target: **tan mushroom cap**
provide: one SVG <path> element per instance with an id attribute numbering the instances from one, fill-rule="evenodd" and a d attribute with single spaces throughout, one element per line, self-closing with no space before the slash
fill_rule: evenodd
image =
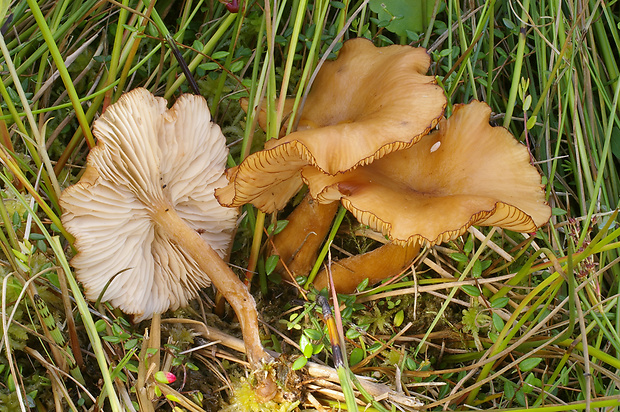
<path id="1" fill-rule="evenodd" d="M 300 118 L 298 130 L 282 138 L 269 140 L 265 150 L 253 154 L 228 174 L 230 184 L 215 193 L 222 204 L 235 207 L 249 202 L 265 212 L 273 212 L 282 208 L 302 185 L 300 170 L 303 166 L 311 165 L 324 172 L 332 175 L 371 163 L 391 152 L 411 146 L 432 129 L 442 116 L 446 101 L 443 91 L 432 76 L 425 75 L 430 65 L 430 59 L 424 49 L 397 45 L 377 48 L 369 40 L 359 38 L 345 42 L 336 61 L 324 63 L 312 87 Z"/>
<path id="2" fill-rule="evenodd" d="M 417 243 L 432 245 L 453 239 L 463 234 L 470 225 L 497 226 L 520 232 L 533 232 L 550 218 L 550 207 L 546 204 L 540 174 L 530 163 L 529 152 L 504 127 L 490 127 L 489 120 L 491 110 L 487 104 L 475 101 L 467 105 L 456 106 L 453 115 L 440 123 L 439 130 L 424 137 L 415 145 L 408 149 L 393 153 L 369 165 L 335 176 L 326 175 L 316 168 L 306 167 L 303 172 L 304 180 L 308 183 L 312 196 L 322 202 L 330 202 L 341 199 L 343 205 L 354 214 L 359 221 L 386 235 L 397 244 Z"/>
<path id="3" fill-rule="evenodd" d="M 226 254 L 236 221 L 237 210 L 220 206 L 214 196 L 214 189 L 227 183 L 223 174 L 228 151 L 225 139 L 217 125 L 213 123 L 205 100 L 200 96 L 182 95 L 169 111 L 165 99 L 156 97 L 146 90 L 141 88 L 124 95 L 95 122 L 94 131 L 99 143 L 88 155 L 86 171 L 80 182 L 62 192 L 61 203 L 64 210 L 62 221 L 66 229 L 75 236 L 78 253 L 71 262 L 85 288 L 85 294 L 90 301 L 97 299 L 105 286 L 110 283 L 102 299 L 130 314 L 134 314 L 137 321 L 184 305 L 197 294 L 199 289 L 209 285 L 210 281 L 184 249 L 170 239 L 152 219 L 157 209 L 172 209 L 222 257 Z"/>

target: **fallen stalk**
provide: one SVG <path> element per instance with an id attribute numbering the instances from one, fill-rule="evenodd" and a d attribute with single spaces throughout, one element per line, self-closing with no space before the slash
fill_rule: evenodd
<path id="1" fill-rule="evenodd" d="M 389 402 L 412 408 L 419 408 L 424 405 L 417 398 L 400 393 L 395 391 L 388 386 L 384 384 L 374 382 L 363 376 L 353 375 L 359 382 L 362 388 L 370 395 L 374 398 L 378 398 Z M 246 350 L 243 340 L 229 335 L 219 330 L 207 326 L 202 322 L 189 319 L 162 319 L 162 323 L 180 323 L 188 325 L 203 337 L 212 341 L 217 341 L 224 346 L 244 354 Z M 339 383 L 339 379 L 338 372 L 334 368 L 309 361 L 305 364 L 307 372 L 311 377 L 325 380 L 330 382 Z M 274 351 L 268 351 L 273 356 L 277 358 L 280 354 Z"/>

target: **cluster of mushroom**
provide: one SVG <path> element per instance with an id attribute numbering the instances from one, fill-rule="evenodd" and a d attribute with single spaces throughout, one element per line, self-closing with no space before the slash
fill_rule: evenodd
<path id="1" fill-rule="evenodd" d="M 316 78 L 295 132 L 269 141 L 264 150 L 253 154 L 224 175 L 227 151 L 225 139 L 217 125 L 213 124 L 204 98 L 183 94 L 169 110 L 165 101 L 140 88 L 124 95 L 95 122 L 94 133 L 99 143 L 88 156 L 86 171 L 78 183 L 62 192 L 63 226 L 75 236 L 78 254 L 71 260 L 90 300 L 101 298 L 140 320 L 186 305 L 201 289 L 212 282 L 229 302 L 240 320 L 249 359 L 255 370 L 270 358 L 261 345 L 255 302 L 246 287 L 224 262 L 235 226 L 238 206 L 250 202 L 268 214 L 281 209 L 306 183 L 310 193 L 275 241 L 281 260 L 298 274 L 306 274 L 341 202 L 361 223 L 387 236 L 392 242 L 366 255 L 341 260 L 332 269 L 338 291 L 351 291 L 365 277 L 374 283 L 408 266 L 422 245 L 431 245 L 461 236 L 469 225 L 495 225 L 530 233 L 547 221 L 551 212 L 545 202 L 538 172 L 530 165 L 528 151 L 503 128 L 489 126 L 490 107 L 480 101 L 456 107 L 450 119 L 442 119 L 446 101 L 442 90 L 427 73 L 430 63 L 426 50 L 402 45 L 378 48 L 363 38 L 344 43 L 337 60 L 325 64 Z M 276 389 L 267 380 L 261 392 L 267 396 Z M 327 284 L 325 272 L 316 280 L 319 289 Z"/>
<path id="2" fill-rule="evenodd" d="M 252 154 L 238 166 L 228 171 L 229 185 L 215 191 L 221 204 L 232 207 L 250 203 L 267 213 L 281 209 L 305 182 L 309 189 L 309 196 L 289 218 L 290 224 L 274 240 L 278 254 L 294 275 L 306 275 L 314 261 L 318 247 L 323 240 L 340 201 L 361 223 L 385 235 L 391 242 L 368 254 L 341 260 L 332 266 L 334 285 L 339 292 L 351 292 L 365 277 L 372 283 L 398 273 L 410 264 L 421 246 L 437 244 L 460 236 L 472 225 L 493 225 L 523 232 L 533 232 L 548 220 L 551 210 L 545 202 L 540 175 L 530 163 L 527 149 L 516 141 L 505 128 L 489 126 L 490 107 L 480 102 L 456 106 L 451 118 L 441 120 L 446 103 L 443 91 L 436 85 L 433 77 L 425 75 L 430 63 L 426 50 L 396 45 L 378 49 L 365 39 L 355 39 L 344 43 L 337 60 L 326 63 L 318 75 L 301 114 L 298 130 L 282 138 L 269 141 L 265 150 Z M 327 285 L 327 273 L 322 271 L 314 284 L 320 289 Z M 431 132 L 439 121 L 439 130 Z"/>

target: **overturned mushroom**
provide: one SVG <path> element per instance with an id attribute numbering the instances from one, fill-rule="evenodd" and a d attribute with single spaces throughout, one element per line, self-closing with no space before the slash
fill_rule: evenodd
<path id="1" fill-rule="evenodd" d="M 345 42 L 336 60 L 324 64 L 315 80 L 300 117 L 298 130 L 282 138 L 268 141 L 265 150 L 252 154 L 238 166 L 228 171 L 229 185 L 216 191 L 216 195 L 221 203 L 228 206 L 238 206 L 250 202 L 267 214 L 282 208 L 302 186 L 301 168 L 309 164 L 330 175 L 341 173 L 372 162 L 391 152 L 411 146 L 432 129 L 442 116 L 446 100 L 442 89 L 436 85 L 433 77 L 425 75 L 431 63 L 425 49 L 396 45 L 378 48 L 368 40 L 359 38 Z"/>
<path id="2" fill-rule="evenodd" d="M 89 154 L 85 173 L 80 182 L 62 192 L 61 203 L 64 210 L 62 221 L 67 230 L 75 236 L 78 252 L 72 263 L 89 299 L 96 300 L 107 285 L 102 298 L 139 320 L 186 305 L 203 288 L 212 282 L 231 304 L 239 319 L 251 364 L 256 368 L 264 361 L 269 359 L 261 344 L 254 301 L 245 286 L 222 259 L 230 243 L 237 210 L 221 207 L 214 198 L 214 189 L 226 183 L 223 172 L 227 155 L 226 141 L 218 126 L 212 122 L 205 100 L 200 96 L 182 95 L 169 111 L 165 99 L 156 97 L 144 89 L 137 89 L 124 95 L 94 123 L 94 133 L 99 143 Z"/>
<path id="3" fill-rule="evenodd" d="M 390 154 L 368 165 L 336 176 L 330 176 L 313 167 L 303 169 L 303 176 L 309 187 L 311 195 L 320 202 L 329 203 L 338 200 L 363 224 L 381 232 L 396 244 L 405 245 L 419 244 L 430 246 L 460 237 L 471 225 L 496 226 L 519 232 L 533 232 L 550 218 L 550 208 L 546 203 L 539 173 L 530 163 L 529 152 L 504 127 L 490 127 L 489 118 L 491 110 L 487 104 L 475 101 L 467 105 L 458 105 L 449 119 L 440 122 L 439 130 L 424 137 L 413 147 Z"/>

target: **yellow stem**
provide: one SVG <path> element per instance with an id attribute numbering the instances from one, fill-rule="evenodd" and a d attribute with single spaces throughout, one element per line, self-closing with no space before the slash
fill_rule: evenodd
<path id="1" fill-rule="evenodd" d="M 228 301 L 239 319 L 245 343 L 250 364 L 256 369 L 260 367 L 262 362 L 271 359 L 262 346 L 259 333 L 258 318 L 255 301 L 244 284 L 238 277 L 202 237 L 194 230 L 189 227 L 178 215 L 172 207 L 154 209 L 153 218 L 176 244 L 191 256 L 216 287 Z"/>

